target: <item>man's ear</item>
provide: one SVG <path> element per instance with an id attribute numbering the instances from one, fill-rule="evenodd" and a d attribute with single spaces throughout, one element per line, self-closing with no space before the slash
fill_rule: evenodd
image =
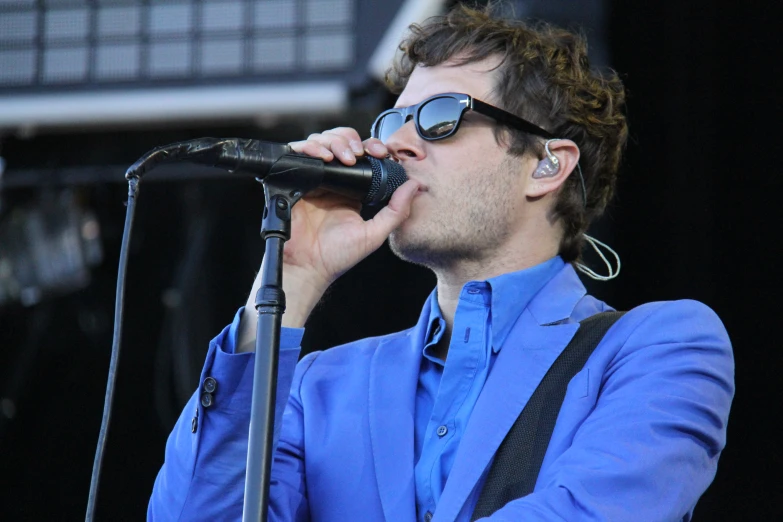
<path id="1" fill-rule="evenodd" d="M 530 178 L 525 195 L 530 198 L 539 198 L 547 194 L 557 191 L 576 167 L 579 161 L 580 153 L 578 146 L 572 141 L 567 139 L 553 139 L 547 141 L 545 145 L 545 157 L 537 163 L 532 172 L 529 173 Z"/>

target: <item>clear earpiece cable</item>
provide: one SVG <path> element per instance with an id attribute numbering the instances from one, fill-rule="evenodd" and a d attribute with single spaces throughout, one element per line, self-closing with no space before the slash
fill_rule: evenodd
<path id="1" fill-rule="evenodd" d="M 576 268 L 592 279 L 600 281 L 607 281 L 615 278 L 619 275 L 621 267 L 621 261 L 619 255 L 610 247 L 604 243 L 584 233 L 584 237 L 591 246 L 596 252 L 608 268 L 609 275 L 600 275 L 585 265 L 577 262 Z M 616 271 L 613 267 L 599 247 L 602 247 L 611 253 L 615 259 L 617 264 Z"/>
<path id="2" fill-rule="evenodd" d="M 586 234 L 583 235 L 586 240 L 596 252 L 608 268 L 609 275 L 600 275 L 585 265 L 580 263 L 575 264 L 578 269 L 592 279 L 600 281 L 608 281 L 615 278 L 619 275 L 621 267 L 621 263 L 619 255 L 610 247 L 604 243 Z M 580 180 L 583 196 L 583 202 L 586 209 L 587 206 L 587 195 L 586 186 L 581 166 L 577 162 L 576 167 Z M 617 267 L 615 271 L 611 264 L 599 247 L 600 246 L 611 252 L 617 263 Z M 555 140 L 548 140 L 545 145 L 548 155 L 553 155 L 549 150 L 549 143 Z"/>

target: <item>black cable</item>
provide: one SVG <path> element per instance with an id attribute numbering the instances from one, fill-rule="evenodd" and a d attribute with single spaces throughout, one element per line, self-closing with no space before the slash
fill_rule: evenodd
<path id="1" fill-rule="evenodd" d="M 94 518 L 101 468 L 109 425 L 121 345 L 122 331 L 124 315 L 124 299 L 126 275 L 129 247 L 136 201 L 139 188 L 140 178 L 131 176 L 128 180 L 129 185 L 126 218 L 120 253 L 116 294 L 113 339 L 107 386 L 106 390 L 102 420 L 95 457 L 92 474 L 85 522 L 92 522 Z"/>

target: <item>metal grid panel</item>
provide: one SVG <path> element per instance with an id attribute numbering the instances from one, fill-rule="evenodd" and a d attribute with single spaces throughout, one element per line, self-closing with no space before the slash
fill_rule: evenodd
<path id="1" fill-rule="evenodd" d="M 346 71 L 354 65 L 356 0 L 0 0 L 0 93 L 32 88 L 38 90 L 115 85 L 119 82 L 153 84 L 175 80 L 198 84 L 216 79 L 258 77 L 281 74 L 306 77 L 313 74 Z"/>

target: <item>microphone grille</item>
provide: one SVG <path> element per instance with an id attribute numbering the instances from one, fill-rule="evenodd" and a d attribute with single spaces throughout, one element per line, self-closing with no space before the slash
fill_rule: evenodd
<path id="1" fill-rule="evenodd" d="M 384 200 L 390 199 L 393 192 L 408 180 L 407 176 L 403 167 L 398 163 L 391 160 L 387 160 L 388 166 L 388 176 L 387 191 L 384 196 Z"/>
<path id="2" fill-rule="evenodd" d="M 386 203 L 391 197 L 394 191 L 408 179 L 403 167 L 398 163 L 392 160 L 379 160 L 376 158 L 368 157 L 371 166 L 372 172 L 371 186 L 363 202 L 370 205 L 375 205 L 381 203 Z"/>

